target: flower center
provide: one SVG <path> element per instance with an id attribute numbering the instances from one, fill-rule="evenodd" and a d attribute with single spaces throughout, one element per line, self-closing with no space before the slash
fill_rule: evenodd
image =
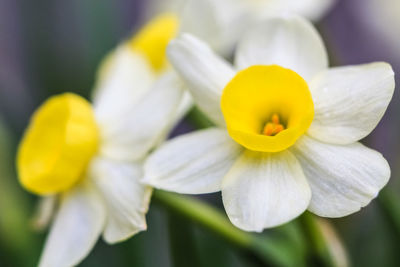
<path id="1" fill-rule="evenodd" d="M 139 31 L 129 42 L 130 46 L 136 51 L 140 52 L 148 59 L 152 66 L 156 71 L 162 70 L 167 64 L 166 52 L 166 48 L 170 40 L 176 36 L 178 30 L 179 22 L 177 16 L 170 14 L 163 14 L 158 16 L 152 20 Z"/>
<path id="2" fill-rule="evenodd" d="M 73 94 L 67 93 L 61 95 L 55 96 L 47 100 L 34 114 L 18 149 L 17 162 L 17 166 L 20 182 L 27 190 L 40 195 L 44 195 L 58 193 L 66 190 L 78 182 L 84 174 L 87 165 L 89 161 L 97 151 L 99 137 L 97 126 L 91 105 L 83 98 Z"/>
<path id="3" fill-rule="evenodd" d="M 265 66 L 261 65 L 256 65 L 240 71 L 227 85 L 224 89 L 221 100 L 221 107 L 230 136 L 238 143 L 251 150 L 265 152 L 278 152 L 286 149 L 295 143 L 295 141 L 309 128 L 314 116 L 314 107 L 310 92 L 307 84 L 302 77 L 293 71 L 276 65 Z"/>
<path id="4" fill-rule="evenodd" d="M 276 114 L 273 114 L 270 121 L 266 123 L 266 124 L 263 129 L 262 133 L 267 136 L 274 136 L 279 133 L 285 129 L 285 126 L 280 123 L 280 119 L 278 114 L 274 113 Z"/>

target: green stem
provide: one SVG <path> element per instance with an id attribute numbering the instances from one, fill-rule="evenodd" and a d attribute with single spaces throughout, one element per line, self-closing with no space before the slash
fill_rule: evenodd
<path id="1" fill-rule="evenodd" d="M 380 207 L 380 208 L 390 225 L 396 235 L 398 241 L 400 242 L 400 197 L 398 197 L 398 195 L 391 192 L 390 189 L 385 189 L 380 192 L 378 199 L 378 203 Z"/>
<path id="2" fill-rule="evenodd" d="M 318 224 L 313 215 L 307 212 L 300 216 L 299 220 L 301 224 L 309 247 L 309 251 L 310 261 L 316 266 L 320 266 L 331 267 L 335 266 L 335 264 L 330 253 L 324 237 Z"/>
<path id="3" fill-rule="evenodd" d="M 232 244 L 248 252 L 265 264 L 276 266 L 305 266 L 301 259 L 294 253 L 292 249 L 287 247 L 285 243 L 281 242 L 275 242 L 274 239 L 267 239 L 261 235 L 255 235 L 241 230 L 233 226 L 227 218 L 218 210 L 194 198 L 167 192 L 156 190 L 153 196 L 155 201 L 172 211 L 182 216 L 195 222 L 201 226 L 213 232 L 228 241 Z"/>

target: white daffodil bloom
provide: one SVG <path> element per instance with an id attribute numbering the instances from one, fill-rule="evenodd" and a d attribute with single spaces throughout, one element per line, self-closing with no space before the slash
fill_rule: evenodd
<path id="1" fill-rule="evenodd" d="M 294 1 L 290 0 L 240 0 L 253 7 L 254 14 L 258 14 L 261 16 L 269 15 L 273 15 L 278 13 L 287 12 L 294 13 L 305 17 L 309 19 L 314 21 L 318 20 L 332 7 L 336 0 L 298 0 Z"/>
<path id="2" fill-rule="evenodd" d="M 88 254 L 101 234 L 106 242 L 112 244 L 126 239 L 138 232 L 147 229 L 145 216 L 147 212 L 152 191 L 150 187 L 139 182 L 143 175 L 143 162 L 148 153 L 164 138 L 180 116 L 184 91 L 175 74 L 168 69 L 165 58 L 165 47 L 175 31 L 174 19 L 167 16 L 158 18 L 147 26 L 133 38 L 121 45 L 107 57 L 100 69 L 92 104 L 78 95 L 67 93 L 51 97 L 35 112 L 19 148 L 17 162 L 20 183 L 30 192 L 46 197 L 45 203 L 54 203 L 55 198 L 60 201 L 39 263 L 40 267 L 75 266 Z M 38 227 L 42 227 L 50 218 L 53 205 L 43 205 L 38 221 Z"/>
<path id="3" fill-rule="evenodd" d="M 318 33 L 308 21 L 294 15 L 268 19 L 249 31 L 238 45 L 234 67 L 218 56 L 203 42 L 186 33 L 170 43 L 168 51 L 170 61 L 188 84 L 196 104 L 218 126 L 178 137 L 164 144 L 149 157 L 145 164 L 145 177 L 144 182 L 157 188 L 188 194 L 197 194 L 221 191 L 226 212 L 234 225 L 247 231 L 258 231 L 288 222 L 307 210 L 324 217 L 341 217 L 355 212 L 369 203 L 389 180 L 391 168 L 381 154 L 357 142 L 368 135 L 376 126 L 385 112 L 394 92 L 394 74 L 390 65 L 385 63 L 376 63 L 354 66 L 329 68 L 326 51 Z"/>
<path id="4" fill-rule="evenodd" d="M 180 23 L 180 32 L 189 33 L 207 42 L 215 51 L 224 56 L 230 56 L 237 42 L 243 34 L 252 24 L 269 16 L 281 13 L 292 13 L 301 15 L 313 20 L 317 20 L 327 13 L 336 1 L 336 0 L 246 0 L 163 0 L 153 0 L 148 3 L 150 7 L 150 14 L 156 14 L 160 12 L 172 12 L 178 16 Z"/>
<path id="5" fill-rule="evenodd" d="M 206 41 L 220 54 L 225 56 L 229 56 L 237 42 L 237 41 L 246 28 L 254 19 L 251 13 L 255 10 L 253 5 L 248 5 L 244 0 L 220 0 L 216 1 L 212 0 L 152 0 L 147 2 L 147 11 L 149 17 L 165 13 L 174 14 L 179 24 L 179 32 L 188 32 Z"/>

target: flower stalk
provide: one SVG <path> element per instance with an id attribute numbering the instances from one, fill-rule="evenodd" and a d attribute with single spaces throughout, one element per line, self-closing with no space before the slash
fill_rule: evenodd
<path id="1" fill-rule="evenodd" d="M 313 215 L 306 211 L 299 219 L 300 223 L 303 229 L 304 235 L 305 235 L 308 247 L 309 255 L 310 260 L 315 263 L 316 266 L 332 267 L 336 266 L 329 251 L 329 249 L 325 239 L 319 226 Z"/>
<path id="2" fill-rule="evenodd" d="M 400 240 L 400 207 L 399 202 L 400 204 L 400 198 L 395 194 L 390 191 L 390 189 L 384 189 L 379 195 L 378 199 L 378 203 L 383 214 L 392 228 L 397 237 L 397 240 Z"/>
<path id="3" fill-rule="evenodd" d="M 180 215 L 185 218 L 190 220 L 218 235 L 233 245 L 244 250 L 249 253 L 260 261 L 267 265 L 278 266 L 306 266 L 298 254 L 294 252 L 292 248 L 288 247 L 286 243 L 279 242 L 273 238 L 269 239 L 264 236 L 245 232 L 233 226 L 227 218 L 218 210 L 192 197 L 185 196 L 158 190 L 154 191 L 153 200 L 166 208 L 170 211 Z"/>

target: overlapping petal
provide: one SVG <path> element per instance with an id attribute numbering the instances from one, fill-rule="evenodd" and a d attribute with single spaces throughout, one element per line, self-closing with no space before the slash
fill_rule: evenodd
<path id="1" fill-rule="evenodd" d="M 147 60 L 140 54 L 135 52 L 127 45 L 122 45 L 108 55 L 102 63 L 99 69 L 96 85 L 93 92 L 93 104 L 96 114 L 96 119 L 100 125 L 106 124 L 126 114 L 136 103 L 140 102 L 141 98 L 150 90 L 152 85 L 156 80 L 156 75 Z"/>
<path id="2" fill-rule="evenodd" d="M 219 191 L 222 179 L 223 178 L 242 151 L 241 146 L 237 144 L 231 139 L 226 131 L 214 128 L 191 133 L 174 139 L 164 144 L 155 152 L 149 157 L 145 164 L 145 177 L 144 182 L 155 187 L 180 193 L 193 194 L 209 193 Z"/>
<path id="3" fill-rule="evenodd" d="M 98 193 L 90 182 L 84 181 L 84 182 L 65 193 L 62 198 L 59 210 L 52 225 L 43 251 L 41 257 L 39 267 L 52 267 L 56 266 L 63 267 L 75 266 L 88 255 L 98 239 L 103 229 L 106 214 L 103 202 Z"/>
<path id="4" fill-rule="evenodd" d="M 168 48 L 167 53 L 172 64 L 182 77 L 188 83 L 188 88 L 192 94 L 195 102 L 204 113 L 218 125 L 224 125 L 224 120 L 220 108 L 220 97 L 225 86 L 231 79 L 235 73 L 230 65 L 211 50 L 209 46 L 198 39 L 188 34 L 184 34 L 171 42 Z"/>
<path id="5" fill-rule="evenodd" d="M 223 202 L 227 213 L 232 223 L 243 230 L 261 232 L 264 228 L 273 227 L 285 223 L 293 219 L 306 210 L 309 204 L 311 196 L 310 188 L 301 168 L 300 164 L 292 154 L 288 150 L 278 153 L 270 153 L 254 152 L 247 150 L 238 160 L 223 180 L 222 187 L 222 192 Z"/>
<path id="6" fill-rule="evenodd" d="M 243 33 L 254 19 L 254 17 L 246 2 L 242 0 L 200 0 L 188 0 L 182 13 L 181 20 L 181 32 L 187 32 L 205 41 L 220 54 L 224 56 L 230 56 L 233 51 L 235 45 Z"/>
<path id="7" fill-rule="evenodd" d="M 288 15 L 289 16 L 273 17 L 268 19 L 258 24 L 247 33 L 240 41 L 237 49 L 235 61 L 238 68 L 243 69 L 253 65 L 271 65 L 275 64 L 293 70 L 303 77 L 306 81 L 310 81 L 314 75 L 328 67 L 327 53 L 321 38 L 316 30 L 310 22 L 300 17 Z"/>
<path id="8" fill-rule="evenodd" d="M 253 0 L 254 3 L 256 3 L 255 8 L 258 8 L 261 13 L 265 16 L 265 15 L 281 13 L 289 12 L 297 14 L 305 17 L 314 21 L 320 19 L 332 6 L 337 0 L 298 0 L 294 1 L 290 0 Z M 249 1 L 245 0 L 243 1 Z"/>
<path id="9" fill-rule="evenodd" d="M 390 65 L 386 63 L 373 63 L 356 66 L 338 67 L 324 71 L 316 76 L 312 81 L 310 87 L 313 98 L 315 110 L 314 120 L 307 133 L 315 138 L 324 142 L 339 144 L 351 144 L 365 137 L 374 129 L 381 119 L 388 106 L 393 94 L 395 86 L 394 73 Z"/>
<path id="10" fill-rule="evenodd" d="M 180 79 L 172 71 L 166 73 L 155 82 L 147 92 L 135 103 L 130 104 L 126 112 L 106 122 L 100 120 L 100 131 L 102 144 L 100 148 L 101 155 L 117 160 L 137 160 L 146 155 L 149 151 L 171 127 L 171 123 L 176 121 L 177 114 L 184 94 L 184 89 Z"/>
<path id="11" fill-rule="evenodd" d="M 147 226 L 145 216 L 148 210 L 152 190 L 149 186 L 144 185 L 139 182 L 143 175 L 142 162 L 132 163 L 124 163 L 102 158 L 95 158 L 90 167 L 90 177 L 96 185 L 104 198 L 107 208 L 107 219 L 103 236 L 106 242 L 111 243 L 115 243 L 126 239 L 140 231 L 146 230 Z"/>
<path id="12" fill-rule="evenodd" d="M 34 229 L 40 231 L 46 229 L 50 224 L 54 216 L 58 202 L 58 196 L 56 195 L 49 195 L 51 196 L 46 196 L 41 198 L 37 204 L 37 209 L 32 220 L 32 222 Z"/>
<path id="13" fill-rule="evenodd" d="M 368 204 L 388 182 L 390 175 L 390 168 L 387 162 L 381 154 L 358 143 L 342 146 L 323 143 L 306 136 L 305 136 L 298 141 L 293 149 L 295 155 L 301 163 L 304 173 L 308 180 L 312 190 L 312 197 L 309 210 L 320 216 L 327 217 L 340 217 L 348 215 L 357 211 Z"/>

